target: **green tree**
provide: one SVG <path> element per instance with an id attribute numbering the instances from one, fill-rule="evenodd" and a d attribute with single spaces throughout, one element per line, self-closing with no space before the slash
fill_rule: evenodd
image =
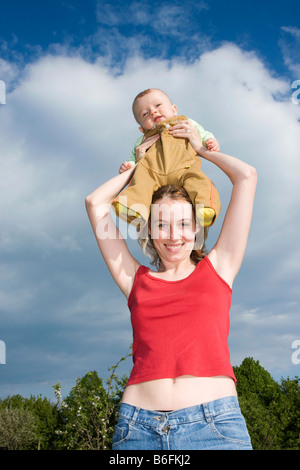
<path id="1" fill-rule="evenodd" d="M 59 422 L 60 417 L 57 406 L 58 405 L 51 403 L 48 399 L 40 397 L 31 397 L 31 399 L 27 401 L 26 409 L 30 410 L 31 408 L 33 414 L 36 416 L 37 420 L 38 445 L 38 449 L 43 450 L 48 450 L 55 449 L 56 442 L 57 436 L 55 432 Z"/>
<path id="2" fill-rule="evenodd" d="M 37 428 L 37 420 L 33 413 L 25 409 L 19 408 L 6 407 L 0 409 L 0 448 L 8 450 L 26 450 L 33 443 L 37 443 L 38 439 Z"/>
<path id="3" fill-rule="evenodd" d="M 291 384 L 289 381 L 283 382 L 282 387 L 273 379 L 269 372 L 262 367 L 259 362 L 251 358 L 246 358 L 239 367 L 235 367 L 234 369 L 237 380 L 237 390 L 241 409 L 247 423 L 249 433 L 251 437 L 253 448 L 257 450 L 274 450 L 285 449 L 289 446 L 292 447 L 299 444 L 299 411 L 297 411 L 297 405 L 299 408 L 299 382 Z"/>
<path id="4" fill-rule="evenodd" d="M 24 398 L 19 395 L 15 395 L 0 401 L 0 410 L 5 408 L 22 410 L 30 412 L 35 418 L 35 432 L 38 439 L 28 442 L 27 449 L 33 449 L 50 450 L 55 448 L 55 441 L 57 437 L 55 430 L 58 424 L 59 416 L 57 405 L 52 403 L 47 399 L 40 396 L 36 397 L 32 396 L 29 398 Z"/>
<path id="5" fill-rule="evenodd" d="M 103 384 L 103 380 L 98 377 L 97 372 L 89 372 L 82 378 L 78 378 L 75 385 L 68 396 L 62 400 L 60 383 L 53 387 L 57 398 L 62 420 L 62 424 L 56 432 L 60 438 L 60 448 L 83 450 L 107 450 L 111 448 L 113 433 L 117 418 L 117 412 L 121 396 L 127 380 L 126 376 L 119 378 L 115 373 L 118 365 L 127 358 L 123 356 L 118 363 L 110 368 L 111 373 L 110 377 L 106 380 L 106 388 Z"/>
<path id="6" fill-rule="evenodd" d="M 281 389 L 282 395 L 281 406 L 278 411 L 285 417 L 285 425 L 282 443 L 282 449 L 300 450 L 300 379 L 298 376 L 293 379 L 281 379 Z"/>

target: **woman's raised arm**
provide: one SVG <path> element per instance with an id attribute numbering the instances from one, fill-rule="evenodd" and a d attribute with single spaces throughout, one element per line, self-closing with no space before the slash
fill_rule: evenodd
<path id="1" fill-rule="evenodd" d="M 203 147 L 196 150 L 200 156 L 217 165 L 229 178 L 233 184 L 230 202 L 227 209 L 219 237 L 215 245 L 208 256 L 219 275 L 231 285 L 241 266 L 245 251 L 251 223 L 253 208 L 257 179 L 257 174 L 255 168 L 236 158 L 219 152 L 212 152 Z"/>
<path id="2" fill-rule="evenodd" d="M 128 298 L 132 287 L 136 272 L 139 266 L 138 261 L 132 256 L 122 235 L 116 226 L 110 214 L 111 205 L 114 199 L 129 182 L 135 170 L 135 165 L 133 168 L 112 178 L 86 197 L 85 202 L 88 215 L 99 247 L 103 257 L 113 278 L 124 294 Z"/>
<path id="3" fill-rule="evenodd" d="M 233 185 L 230 202 L 226 213 L 220 235 L 215 246 L 211 251 L 208 256 L 217 272 L 231 285 L 241 265 L 245 251 L 251 222 L 257 178 L 256 169 L 244 162 L 234 157 L 219 152 L 211 151 L 204 147 L 200 135 L 189 121 L 184 120 L 174 126 L 170 129 L 170 133 L 175 137 L 181 137 L 188 138 L 195 151 L 202 157 L 218 166 L 230 179 Z"/>

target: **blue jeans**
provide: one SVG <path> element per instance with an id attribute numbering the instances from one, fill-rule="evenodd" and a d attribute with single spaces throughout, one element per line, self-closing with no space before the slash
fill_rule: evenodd
<path id="1" fill-rule="evenodd" d="M 132 406 L 121 402 L 118 419 L 114 434 L 112 450 L 233 450 L 252 450 L 250 437 L 236 397 L 231 396 L 202 404 L 171 412 L 151 411 Z"/>

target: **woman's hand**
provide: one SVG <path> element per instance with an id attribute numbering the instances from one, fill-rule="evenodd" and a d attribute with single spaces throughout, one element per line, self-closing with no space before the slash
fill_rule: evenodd
<path id="1" fill-rule="evenodd" d="M 191 122 L 187 120 L 182 120 L 184 121 L 179 121 L 179 123 L 170 128 L 170 134 L 174 136 L 174 137 L 187 138 L 194 149 L 197 153 L 199 149 L 203 146 L 202 140 L 200 135 L 196 129 Z"/>
<path id="2" fill-rule="evenodd" d="M 136 147 L 136 161 L 137 161 L 142 158 L 150 147 L 160 138 L 160 134 L 156 134 L 152 136 L 147 138 L 144 138 L 143 143 Z"/>

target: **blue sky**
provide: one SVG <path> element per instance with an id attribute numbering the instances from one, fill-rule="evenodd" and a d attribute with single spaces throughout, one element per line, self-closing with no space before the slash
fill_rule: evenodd
<path id="1" fill-rule="evenodd" d="M 130 321 L 125 299 L 113 282 L 99 253 L 85 213 L 84 198 L 101 183 L 116 173 L 120 163 L 126 159 L 139 135 L 131 110 L 132 99 L 140 90 L 150 87 L 163 88 L 177 105 L 180 113 L 190 116 L 216 135 L 223 151 L 240 157 L 257 167 L 259 179 L 253 221 L 244 262 L 234 286 L 231 314 L 230 348 L 233 365 L 239 365 L 244 357 L 253 356 L 276 378 L 299 375 L 299 365 L 292 360 L 292 344 L 300 339 L 299 316 L 299 268 L 300 264 L 299 235 L 299 161 L 300 111 L 297 99 L 292 101 L 293 85 L 300 77 L 300 7 L 297 1 L 275 2 L 206 0 L 198 2 L 133 2 L 85 1 L 11 0 L 1 3 L 0 28 L 0 78 L 6 87 L 6 103 L 0 105 L 0 339 L 6 346 L 5 364 L 0 364 L 0 397 L 18 393 L 24 396 L 41 394 L 54 399 L 52 385 L 61 381 L 63 394 L 67 394 L 77 378 L 94 369 L 105 378 L 108 368 L 127 352 L 131 339 Z M 230 184 L 217 168 L 203 161 L 203 167 L 219 188 L 224 209 L 229 200 Z M 124 225 L 123 231 L 134 254 L 144 265 L 148 263 Z M 224 210 L 209 235 L 208 249 L 216 241 Z M 130 371 L 130 359 L 123 370 Z"/>
<path id="2" fill-rule="evenodd" d="M 20 53 L 25 60 L 31 60 L 39 54 L 47 51 L 50 45 L 67 45 L 76 49 L 81 46 L 88 46 L 90 56 L 94 58 L 113 49 L 113 59 L 124 62 L 133 51 L 132 44 L 136 41 L 144 56 L 149 57 L 171 58 L 184 55 L 185 58 L 195 59 L 203 47 L 216 47 L 224 41 L 230 41 L 243 47 L 254 51 L 277 72 L 282 74 L 286 73 L 278 49 L 280 41 L 293 47 L 293 40 L 283 28 L 296 27 L 300 8 L 296 1 L 276 2 L 269 0 L 262 2 L 256 1 L 246 2 L 215 0 L 195 2 L 187 1 L 182 5 L 180 1 L 170 3 L 157 1 L 139 2 L 105 2 L 94 0 L 80 1 L 65 1 L 13 0 L 9 2 L 1 1 L 1 39 L 6 45 L 2 58 L 13 58 Z M 296 44 L 292 54 L 298 54 Z"/>

